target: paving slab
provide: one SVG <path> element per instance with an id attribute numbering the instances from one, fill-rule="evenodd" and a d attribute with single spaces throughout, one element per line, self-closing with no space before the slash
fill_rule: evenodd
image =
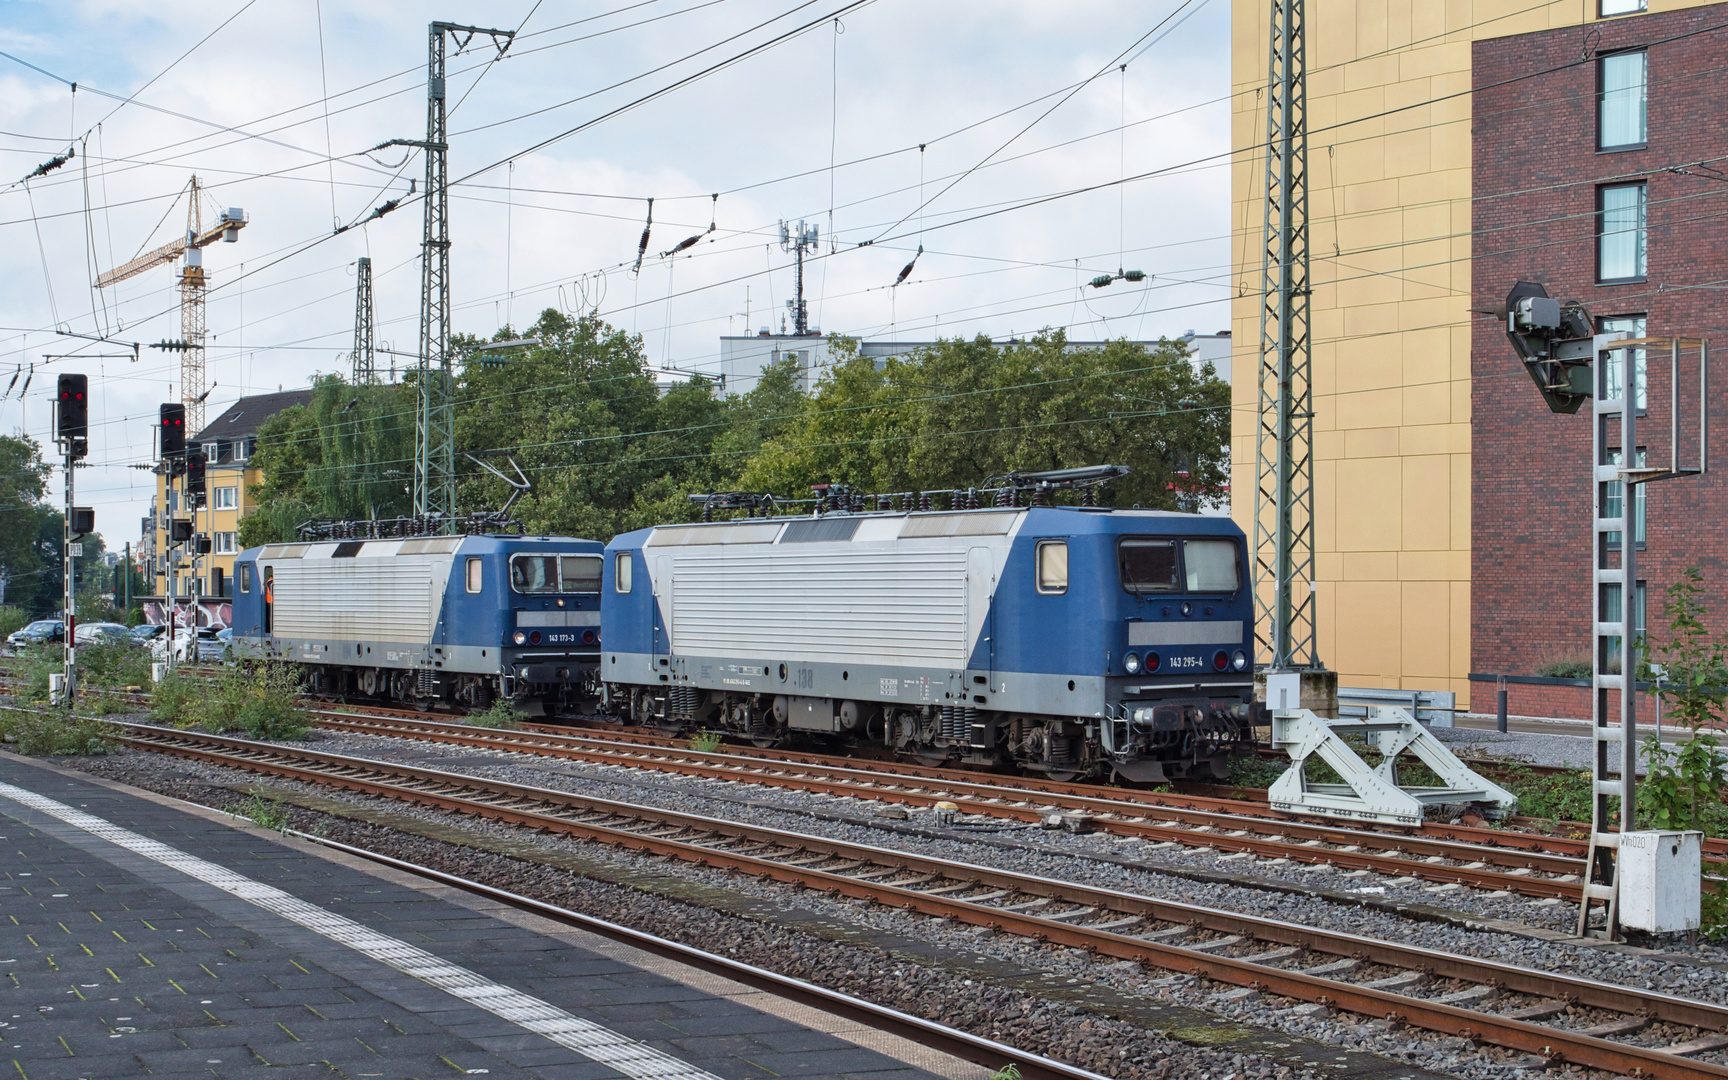
<path id="1" fill-rule="evenodd" d="M 237 818 L 0 752 L 0 984 L 10 991 L 0 1002 L 0 1067 L 24 1080 L 135 1075 L 221 1079 L 255 1076 L 556 1078 L 560 1080 L 706 1080 L 845 1072 L 885 1080 L 982 1080 L 983 1069 L 583 933 L 254 827 Z"/>

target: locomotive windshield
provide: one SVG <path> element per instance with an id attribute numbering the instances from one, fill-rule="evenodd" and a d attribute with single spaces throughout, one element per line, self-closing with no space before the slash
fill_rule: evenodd
<path id="1" fill-rule="evenodd" d="M 1139 595 L 1182 590 L 1205 593 L 1232 593 L 1239 588 L 1239 573 L 1235 543 L 1227 539 L 1192 539 L 1179 542 L 1174 539 L 1143 537 L 1124 538 L 1117 547 L 1121 584 L 1125 591 Z"/>
<path id="2" fill-rule="evenodd" d="M 563 593 L 598 593 L 600 586 L 601 558 L 596 556 L 517 555 L 511 558 L 511 583 L 514 591 L 529 595 Z"/>
<path id="3" fill-rule="evenodd" d="M 1137 594 L 1174 591 L 1179 587 L 1176 543 L 1173 539 L 1129 538 L 1121 541 L 1118 550 L 1121 584 L 1126 591 Z"/>

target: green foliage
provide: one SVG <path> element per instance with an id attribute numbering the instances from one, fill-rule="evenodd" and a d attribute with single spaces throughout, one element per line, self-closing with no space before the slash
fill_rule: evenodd
<path id="1" fill-rule="evenodd" d="M 30 756 L 108 754 L 115 749 L 112 726 L 103 720 L 75 717 L 60 710 L 10 710 L 0 714 L 0 739 L 12 744 L 18 752 Z"/>
<path id="2" fill-rule="evenodd" d="M 1000 1069 L 992 1073 L 988 1080 L 1021 1080 L 1022 1074 L 1016 1065 L 1011 1063 L 1005 1065 Z"/>
<path id="3" fill-rule="evenodd" d="M 417 394 L 412 384 L 354 386 L 331 374 L 315 380 L 310 402 L 274 414 L 260 429 L 254 464 L 266 479 L 252 494 L 260 509 L 240 522 L 240 546 L 295 539 L 295 526 L 310 518 L 365 519 L 410 514 Z"/>
<path id="4" fill-rule="evenodd" d="M 1553 821 L 1589 822 L 1592 814 L 1590 772 L 1538 772 L 1522 762 L 1510 762 L 1505 765 L 1497 781 L 1518 797 L 1518 811 L 1523 815 Z"/>
<path id="5" fill-rule="evenodd" d="M 485 710 L 468 714 L 464 720 L 467 725 L 481 728 L 513 730 L 519 728 L 525 715 L 515 708 L 514 704 L 506 699 L 497 699 Z"/>
<path id="6" fill-rule="evenodd" d="M 42 459 L 40 445 L 27 436 L 0 436 L 0 493 L 4 493 L 6 508 L 0 515 L 0 566 L 6 567 L 10 577 L 6 595 L 9 603 L 38 618 L 58 606 L 61 578 L 62 515 L 44 503 L 50 469 Z"/>
<path id="7" fill-rule="evenodd" d="M 689 739 L 689 748 L 697 752 L 710 753 L 719 750 L 723 743 L 723 735 L 720 731 L 702 730 Z"/>
<path id="8" fill-rule="evenodd" d="M 485 356 L 476 337 L 457 338 L 456 436 L 459 454 L 508 451 L 534 485 L 512 511 L 533 532 L 605 537 L 651 524 L 695 519 L 689 493 L 745 489 L 803 497 L 812 483 L 836 481 L 874 492 L 972 487 L 1011 469 L 1040 469 L 1109 462 L 1128 464 L 1134 473 L 1103 491 L 1108 504 L 1195 510 L 1226 484 L 1229 388 L 1208 369 L 1197 371 L 1179 342 L 1148 349 L 1119 340 L 1099 349 L 1070 351 L 1060 331 L 1000 347 L 985 339 L 947 341 L 882 363 L 857 356 L 853 341 L 830 339 L 835 362 L 812 395 L 803 392 L 795 360 L 770 366 L 747 394 L 722 396 L 701 376 L 661 391 L 645 360 L 642 343 L 591 314 L 574 317 L 549 309 L 528 329 L 502 328 L 494 340 L 534 337 L 539 345 Z M 316 384 L 310 405 L 282 412 L 264 424 L 255 461 L 268 479 L 254 495 L 262 506 L 241 523 L 241 546 L 291 539 L 298 523 L 313 517 L 367 518 L 407 514 L 413 454 L 414 387 L 354 387 L 332 376 Z M 468 510 L 498 507 L 512 492 L 507 483 L 459 457 L 458 505 Z"/>
<path id="9" fill-rule="evenodd" d="M 15 687 L 13 696 L 24 701 L 46 701 L 49 693 L 50 675 L 64 670 L 63 647 L 58 644 L 40 644 L 22 647 L 16 651 L 11 681 Z"/>
<path id="10" fill-rule="evenodd" d="M 154 686 L 151 698 L 150 717 L 155 720 L 184 727 L 183 721 L 190 707 L 203 693 L 203 683 L 185 674 L 178 668 L 173 668 Z"/>
<path id="11" fill-rule="evenodd" d="M 146 648 L 131 642 L 106 641 L 81 646 L 77 649 L 79 684 L 88 687 L 120 688 L 149 686 L 151 681 L 151 654 Z"/>
<path id="12" fill-rule="evenodd" d="M 1591 658 L 1587 650 L 1568 650 L 1546 656 L 1540 659 L 1533 673 L 1539 677 L 1558 678 L 1577 678 L 1590 679 L 1594 673 Z"/>
<path id="13" fill-rule="evenodd" d="M 1232 757 L 1229 761 L 1225 783 L 1233 787 L 1263 789 L 1267 788 L 1288 770 L 1289 762 L 1262 759 L 1252 753 Z"/>
<path id="14" fill-rule="evenodd" d="M 228 667 L 212 678 L 195 679 L 174 671 L 157 686 L 152 702 L 152 717 L 182 727 L 189 727 L 213 733 L 237 732 L 253 739 L 274 741 L 305 738 L 311 727 L 311 718 L 299 704 L 299 674 L 295 665 L 258 663 L 249 670 L 239 666 Z"/>
<path id="15" fill-rule="evenodd" d="M 283 832 L 289 827 L 290 811 L 279 794 L 272 792 L 260 785 L 254 785 L 248 790 L 249 800 L 242 805 L 241 814 L 260 827 L 268 830 Z"/>
<path id="16" fill-rule="evenodd" d="M 29 615 L 22 607 L 14 605 L 0 605 L 0 640 L 22 628 L 32 620 Z"/>
<path id="17" fill-rule="evenodd" d="M 1197 372 L 1180 343 L 1164 342 L 1152 350 L 1121 340 L 1098 349 L 1070 350 L 1061 331 L 998 347 L 985 338 L 943 341 L 909 356 L 876 359 L 843 356 L 823 378 L 810 402 L 784 433 L 766 441 L 743 470 L 738 487 L 801 494 L 812 484 L 833 480 L 876 491 L 966 488 L 1009 470 L 1050 469 L 1109 462 L 1131 465 L 1132 475 L 1101 490 L 1102 499 L 1112 505 L 1195 510 L 1228 481 L 1229 387 L 1206 368 Z"/>

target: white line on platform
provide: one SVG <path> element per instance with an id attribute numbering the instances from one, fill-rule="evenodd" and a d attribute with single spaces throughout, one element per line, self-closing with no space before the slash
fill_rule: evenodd
<path id="1" fill-rule="evenodd" d="M 636 1080 L 720 1080 L 711 1073 L 513 988 L 496 982 L 403 941 L 384 935 L 352 920 L 222 866 L 138 834 L 34 792 L 0 782 L 0 795 L 211 885 L 310 930 Z"/>

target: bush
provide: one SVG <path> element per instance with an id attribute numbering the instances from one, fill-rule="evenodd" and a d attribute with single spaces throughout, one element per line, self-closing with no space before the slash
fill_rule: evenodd
<path id="1" fill-rule="evenodd" d="M 706 753 L 716 752 L 721 748 L 723 741 L 723 734 L 718 731 L 702 730 L 690 738 L 689 747 L 694 751 Z"/>
<path id="2" fill-rule="evenodd" d="M 1518 810 L 1521 815 L 1557 821 L 1590 822 L 1592 814 L 1591 774 L 1587 771 L 1581 772 L 1539 773 L 1520 761 L 1506 764 L 1504 773 L 1499 779 L 1500 784 L 1518 797 Z"/>
<path id="3" fill-rule="evenodd" d="M 1225 784 L 1236 787 L 1262 789 L 1269 788 L 1289 767 L 1289 761 L 1264 760 L 1251 753 L 1234 756 L 1229 760 Z"/>
<path id="4" fill-rule="evenodd" d="M 486 710 L 469 714 L 464 721 L 467 725 L 484 728 L 513 730 L 520 727 L 521 722 L 525 715 L 515 708 L 511 701 L 504 699 L 498 699 Z"/>
<path id="5" fill-rule="evenodd" d="M 15 745 L 18 752 L 31 756 L 108 754 L 117 746 L 112 738 L 113 726 L 99 719 L 74 717 L 64 712 L 41 710 L 0 713 L 0 738 Z"/>
<path id="6" fill-rule="evenodd" d="M 49 698 L 49 675 L 63 671 L 63 648 L 57 644 L 42 644 L 23 647 L 17 650 L 13 681 L 14 687 L 13 696 L 19 700 L 44 702 Z"/>
<path id="7" fill-rule="evenodd" d="M 79 647 L 77 651 L 79 677 L 82 686 L 111 688 L 148 687 L 151 682 L 151 653 L 133 642 L 104 641 Z"/>
<path id="8" fill-rule="evenodd" d="M 28 614 L 23 608 L 12 605 L 0 605 L 0 640 L 27 625 L 31 620 Z"/>
<path id="9" fill-rule="evenodd" d="M 1591 678 L 1593 674 L 1592 660 L 1589 651 L 1585 649 L 1563 650 L 1549 653 L 1540 658 L 1535 668 L 1534 674 L 1540 677 L 1559 678 Z"/>
<path id="10" fill-rule="evenodd" d="M 311 728 L 311 718 L 298 704 L 300 688 L 298 671 L 293 665 L 258 663 L 250 671 L 237 667 L 228 668 L 212 679 L 193 679 L 175 671 L 156 688 L 151 717 L 183 727 L 193 727 L 212 733 L 237 732 L 259 740 L 303 739 Z"/>
<path id="11" fill-rule="evenodd" d="M 152 719 L 185 727 L 184 720 L 191 705 L 202 693 L 202 685 L 177 669 L 173 669 L 153 688 L 150 715 Z"/>

